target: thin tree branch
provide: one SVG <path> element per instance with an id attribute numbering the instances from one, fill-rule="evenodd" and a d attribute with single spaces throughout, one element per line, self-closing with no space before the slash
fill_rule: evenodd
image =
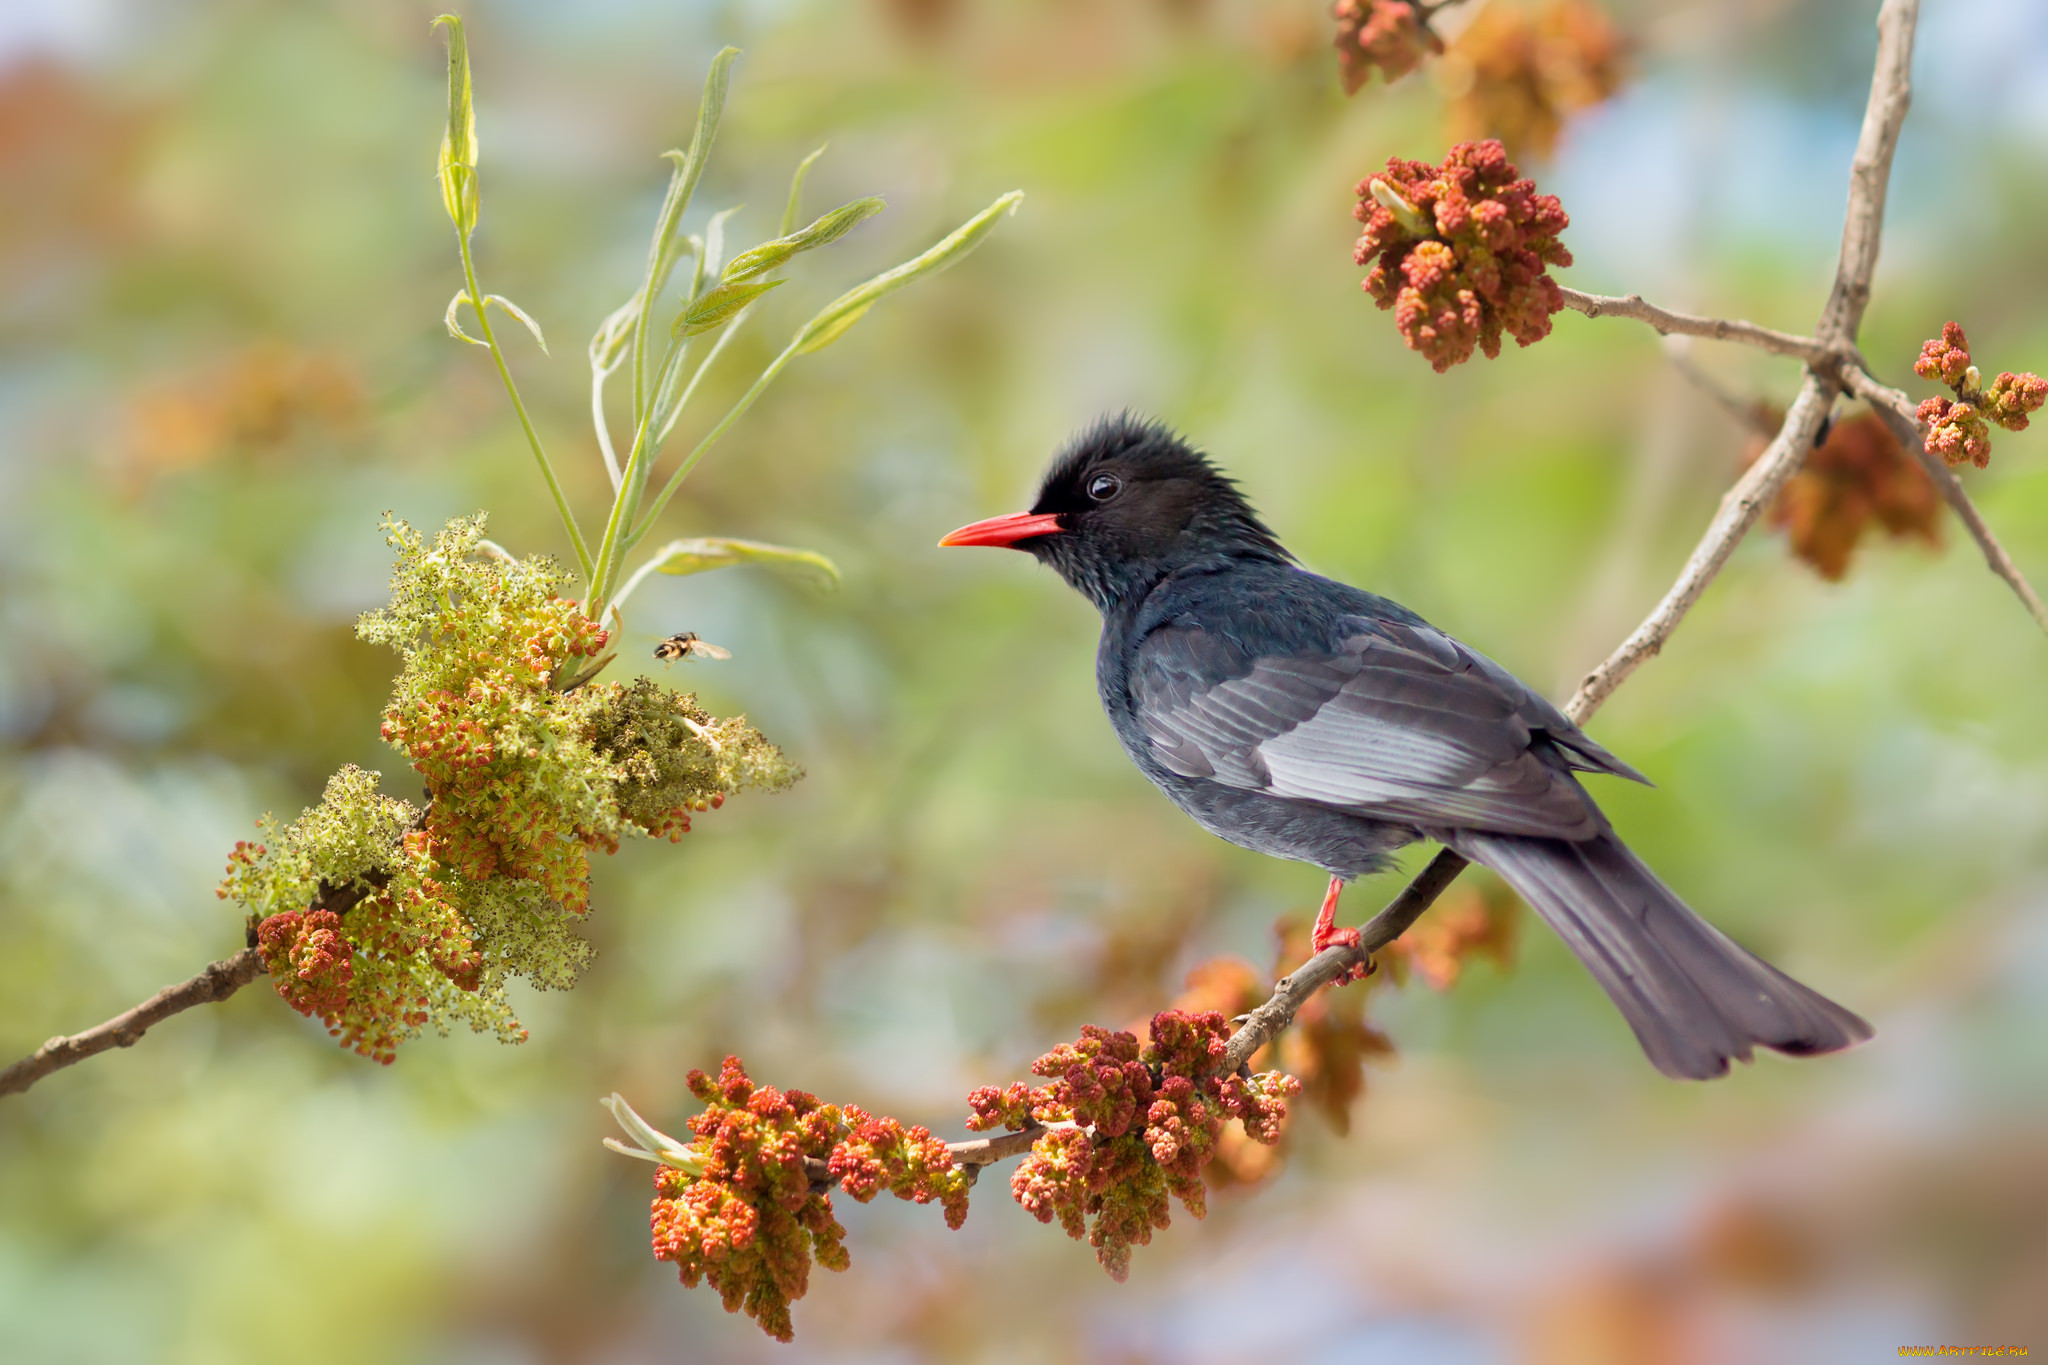
<path id="1" fill-rule="evenodd" d="M 1400 937 L 1420 917 L 1470 862 L 1446 847 L 1392 901 L 1360 930 L 1360 943 L 1327 948 L 1275 984 L 1271 997 L 1251 1012 L 1230 1039 L 1217 1071 L 1227 1075 L 1247 1065 L 1252 1055 L 1286 1029 L 1300 1009 L 1318 990 L 1370 961 L 1371 955 Z"/>
<path id="2" fill-rule="evenodd" d="M 1845 366 L 1841 374 L 1849 391 L 1866 401 L 1894 431 L 1902 446 L 1914 454 L 1979 547 L 1991 571 L 2012 589 L 2038 626 L 2048 633 L 2048 608 L 2013 561 L 1982 516 L 1954 471 L 1937 455 L 1927 450 L 1915 406 L 1904 392 L 1884 386 L 1859 367 Z"/>
<path id="3" fill-rule="evenodd" d="M 1834 384 L 1809 371 L 1775 438 L 1726 495 L 1713 521 L 1666 596 L 1629 637 L 1584 679 L 1565 710 L 1576 720 L 1588 715 L 1642 663 L 1658 654 L 1676 627 L 1723 568 L 1739 542 L 1803 462 L 1835 398 Z"/>
<path id="4" fill-rule="evenodd" d="M 1745 321 L 1706 317 L 1675 312 L 1648 303 L 1639 295 L 1601 296 L 1561 287 L 1564 305 L 1591 318 L 1614 316 L 1642 321 L 1663 335 L 1677 334 L 1737 342 L 1806 361 L 1809 365 L 1826 366 L 1834 360 L 1834 349 L 1813 338 L 1767 328 Z"/>
<path id="5" fill-rule="evenodd" d="M 1881 240 L 1889 177 L 1900 132 L 1911 101 L 1910 66 L 1920 0 L 1885 0 L 1878 17 L 1879 43 L 1866 111 L 1852 165 L 1844 228 L 1835 281 L 1814 335 L 1837 350 L 1853 346 L 1869 297 Z"/>
<path id="6" fill-rule="evenodd" d="M 76 1035 L 52 1037 L 32 1054 L 0 1073 L 0 1096 L 22 1092 L 47 1075 L 111 1049 L 131 1046 L 151 1027 L 176 1014 L 199 1005 L 225 1000 L 267 970 L 253 945 L 227 959 L 214 962 L 189 980 L 166 988 L 135 1007 L 98 1026 Z"/>

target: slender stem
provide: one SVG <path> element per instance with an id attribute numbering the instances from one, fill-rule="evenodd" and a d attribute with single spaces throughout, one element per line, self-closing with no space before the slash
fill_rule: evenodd
<path id="1" fill-rule="evenodd" d="M 725 325 L 711 350 L 699 364 L 669 412 L 667 419 L 656 437 L 657 447 L 666 440 L 697 390 L 698 385 L 752 312 L 751 304 Z M 628 542 L 628 548 L 635 544 L 645 531 L 644 525 Z"/>
<path id="2" fill-rule="evenodd" d="M 651 558 L 639 566 L 611 598 L 609 605 L 614 611 L 619 611 L 646 577 L 658 569 L 659 560 Z"/>
<path id="3" fill-rule="evenodd" d="M 754 383 L 726 414 L 697 444 L 668 479 L 660 493 L 626 542 L 628 549 L 639 542 L 658 518 L 684 479 L 708 450 L 749 408 L 771 382 L 797 353 L 798 341 L 792 341 L 763 371 Z"/>
<path id="4" fill-rule="evenodd" d="M 593 562 L 563 489 L 553 469 L 511 373 L 490 321 L 484 295 L 479 286 L 468 237 L 458 227 L 457 236 L 467 292 L 482 335 L 511 401 L 575 551 L 580 569 L 588 583 L 593 571 Z"/>

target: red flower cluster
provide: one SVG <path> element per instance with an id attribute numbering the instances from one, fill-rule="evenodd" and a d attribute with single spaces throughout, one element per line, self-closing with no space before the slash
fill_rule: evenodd
<path id="1" fill-rule="evenodd" d="M 664 1165 L 657 1173 L 650 1221 L 654 1257 L 675 1263 L 685 1287 L 708 1279 L 728 1311 L 743 1311 L 780 1341 L 793 1339 L 790 1305 L 807 1291 L 812 1260 L 830 1270 L 845 1270 L 851 1261 L 827 1190 L 834 1179 L 859 1202 L 871 1201 L 884 1188 L 907 1201 L 942 1204 L 949 1227 L 958 1228 L 966 1216 L 968 1180 L 941 1144 L 923 1127 L 904 1128 L 897 1120 L 822 1103 L 809 1093 L 754 1086 L 738 1057 L 728 1056 L 715 1080 L 693 1069 L 689 1088 L 708 1108 L 689 1122 L 703 1163 L 699 1174 Z M 813 1179 L 813 1163 L 822 1163 L 829 1176 Z"/>
<path id="2" fill-rule="evenodd" d="M 1383 310 L 1392 308 L 1406 344 L 1430 360 L 1439 374 L 1470 358 L 1476 344 L 1488 358 L 1498 357 L 1504 332 L 1526 347 L 1551 332 L 1550 315 L 1564 307 L 1560 292 L 1546 268 L 1570 265 L 1573 259 L 1558 237 L 1569 221 L 1556 196 L 1537 193 L 1532 181 L 1520 178 L 1498 139 L 1454 146 L 1442 166 L 1390 157 L 1385 174 L 1359 183 L 1354 217 L 1365 225 L 1353 251 L 1356 264 L 1374 262 L 1362 285 Z"/>
<path id="3" fill-rule="evenodd" d="M 1957 322 L 1945 322 L 1941 338 L 1925 341 L 1913 369 L 1920 377 L 1954 388 L 1962 385 L 1971 366 L 1971 359 L 1965 334 Z"/>
<path id="4" fill-rule="evenodd" d="M 1286 1118 L 1286 1097 L 1300 1093 L 1299 1082 L 1275 1072 L 1256 1077 L 1214 1076 L 1231 1031 L 1222 1013 L 1167 1010 L 1152 1017 L 1148 1044 L 1131 1033 L 1086 1026 L 1077 1042 L 1060 1046 L 1033 1063 L 1032 1072 L 1053 1082 L 1045 1086 L 980 1087 L 969 1096 L 971 1130 L 1022 1129 L 1032 1123 L 1061 1124 L 1040 1137 L 1011 1179 L 1012 1195 L 1042 1223 L 1057 1220 L 1068 1235 L 1096 1247 L 1098 1261 L 1117 1281 L 1128 1277 L 1132 1246 L 1148 1244 L 1154 1229 L 1170 1226 L 1169 1196 L 1178 1197 L 1197 1219 L 1207 1212 L 1203 1169 L 1213 1158 L 1225 1120 L 1236 1117 L 1255 1142 L 1274 1143 Z"/>
<path id="5" fill-rule="evenodd" d="M 304 1015 L 319 1017 L 331 1027 L 349 1002 L 349 988 L 354 976 L 351 948 L 341 935 L 341 917 L 331 912 L 322 910 L 309 912 L 285 912 L 265 918 L 258 927 L 258 949 L 279 995 Z"/>
<path id="6" fill-rule="evenodd" d="M 1949 386 L 1956 398 L 1931 397 L 1920 404 L 1916 415 L 1928 429 L 1924 447 L 1954 466 L 1967 460 L 1979 468 L 1987 466 L 1990 452 L 1988 421 L 2012 432 L 2027 429 L 2031 414 L 2048 402 L 2048 380 L 2031 373 L 2000 372 L 1988 391 L 1979 389 L 1979 371 L 1971 362 L 1967 339 L 1958 323 L 1945 322 L 1941 338 L 1926 341 L 1914 368 L 1917 375 Z"/>
<path id="7" fill-rule="evenodd" d="M 1417 5 L 1408 0 L 1335 0 L 1331 12 L 1338 26 L 1334 42 L 1339 57 L 1341 82 L 1346 95 L 1354 94 L 1367 83 L 1377 68 L 1390 83 L 1418 67 L 1426 52 L 1442 52 L 1442 41 L 1428 28 Z"/>
<path id="8" fill-rule="evenodd" d="M 847 1104 L 842 1111 L 850 1132 L 847 1138 L 835 1146 L 828 1160 L 828 1172 L 855 1201 L 868 1203 L 884 1189 L 903 1199 L 920 1204 L 940 1202 L 948 1228 L 958 1229 L 967 1217 L 969 1185 L 965 1171 L 955 1164 L 945 1144 L 923 1126 L 904 1127 L 896 1118 L 871 1115 L 857 1106 Z"/>
<path id="9" fill-rule="evenodd" d="M 825 1160 L 845 1127 L 839 1112 L 807 1093 L 754 1086 L 737 1057 L 728 1057 L 715 1081 L 695 1069 L 688 1075 L 690 1089 L 708 1108 L 689 1122 L 706 1160 L 701 1177 L 667 1166 L 657 1172 L 651 1222 L 654 1257 L 675 1263 L 686 1287 L 708 1278 L 728 1311 L 744 1311 L 779 1341 L 792 1339 L 789 1305 L 806 1292 L 812 1258 L 829 1269 L 843 1270 L 850 1262 L 828 1193 L 813 1190 L 805 1158 Z"/>

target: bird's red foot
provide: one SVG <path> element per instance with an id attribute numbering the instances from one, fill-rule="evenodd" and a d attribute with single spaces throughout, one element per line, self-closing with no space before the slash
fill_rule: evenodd
<path id="1" fill-rule="evenodd" d="M 1362 941 L 1358 928 L 1335 926 L 1335 912 L 1343 886 L 1342 880 L 1333 875 L 1312 931 L 1312 950 L 1317 953 L 1334 946 L 1358 947 Z M 1370 959 L 1353 968 L 1335 985 L 1362 979 L 1371 972 Z"/>

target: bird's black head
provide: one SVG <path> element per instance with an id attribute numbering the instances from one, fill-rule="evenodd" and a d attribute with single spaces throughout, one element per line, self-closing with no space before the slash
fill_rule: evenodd
<path id="1" fill-rule="evenodd" d="M 1103 419 L 1071 441 L 1049 467 L 1031 511 L 976 523 L 947 535 L 941 545 L 1006 545 L 1034 554 L 1104 610 L 1147 589 L 1172 572 L 1209 560 L 1248 558 L 1289 563 L 1292 559 L 1236 487 L 1201 454 L 1163 425 L 1123 414 Z"/>

